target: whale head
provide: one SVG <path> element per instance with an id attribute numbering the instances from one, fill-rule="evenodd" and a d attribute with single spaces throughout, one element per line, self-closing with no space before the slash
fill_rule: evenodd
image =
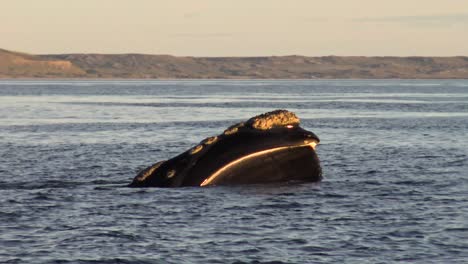
<path id="1" fill-rule="evenodd" d="M 175 157 L 166 161 L 157 162 L 139 173 L 130 185 L 132 187 L 170 187 L 220 185 L 273 182 L 292 180 L 321 181 L 321 170 L 319 161 L 315 151 L 316 147 L 320 140 L 314 133 L 300 127 L 300 120 L 294 113 L 284 110 L 276 110 L 253 117 L 248 120 L 229 127 L 220 135 L 207 138 L 194 147 Z"/>

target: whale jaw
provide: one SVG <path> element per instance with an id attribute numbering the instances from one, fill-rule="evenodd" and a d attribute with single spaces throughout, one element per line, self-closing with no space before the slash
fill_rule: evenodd
<path id="1" fill-rule="evenodd" d="M 248 155 L 233 161 L 218 170 L 203 181 L 199 186 L 220 185 L 228 185 L 245 184 L 264 183 L 288 181 L 311 181 L 316 182 L 322 179 L 321 169 L 319 160 L 314 149 L 316 142 L 311 144 L 291 147 L 282 147 L 265 150 Z"/>

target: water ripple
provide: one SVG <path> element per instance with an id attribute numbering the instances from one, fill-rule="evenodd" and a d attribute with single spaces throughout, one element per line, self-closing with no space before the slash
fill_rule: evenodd
<path id="1" fill-rule="evenodd" d="M 206 81 L 0 81 L 0 255 L 1 263 L 344 263 L 463 263 L 467 260 L 468 214 L 466 192 L 468 188 L 467 101 L 467 82 L 462 80 L 400 81 Z M 126 187 L 139 169 L 184 151 L 206 137 L 220 133 L 228 125 L 262 112 L 283 107 L 296 111 L 301 118 L 303 126 L 316 132 L 322 140 L 318 150 L 323 166 L 325 179 L 321 184 L 293 183 L 226 187 L 162 189 L 131 189 Z"/>

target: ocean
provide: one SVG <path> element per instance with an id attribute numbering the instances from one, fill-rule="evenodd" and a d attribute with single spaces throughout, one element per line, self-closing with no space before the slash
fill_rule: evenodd
<path id="1" fill-rule="evenodd" d="M 468 80 L 129 80 L 80 81 L 60 80 L 0 80 L 0 263 L 468 263 Z M 320 183 L 293 183 L 197 188 L 191 187 L 167 189 L 126 187 L 140 169 L 185 151 L 206 137 L 219 134 L 232 124 L 275 109 L 293 110 L 301 119 L 302 126 L 318 135 L 322 142 L 316 149 L 322 163 L 324 180 Z"/>

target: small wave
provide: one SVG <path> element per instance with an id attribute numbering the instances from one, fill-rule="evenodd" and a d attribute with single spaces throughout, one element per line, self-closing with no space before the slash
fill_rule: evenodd
<path id="1" fill-rule="evenodd" d="M 71 189 L 78 188 L 82 186 L 89 186 L 98 185 L 106 189 L 124 186 L 127 182 L 123 180 L 105 180 L 97 179 L 99 180 L 83 181 L 75 181 L 53 180 L 48 180 L 37 182 L 27 182 L 23 181 L 17 182 L 0 182 L 0 190 L 31 190 L 54 189 Z M 48 197 L 38 196 L 38 200 L 39 199 Z"/>

